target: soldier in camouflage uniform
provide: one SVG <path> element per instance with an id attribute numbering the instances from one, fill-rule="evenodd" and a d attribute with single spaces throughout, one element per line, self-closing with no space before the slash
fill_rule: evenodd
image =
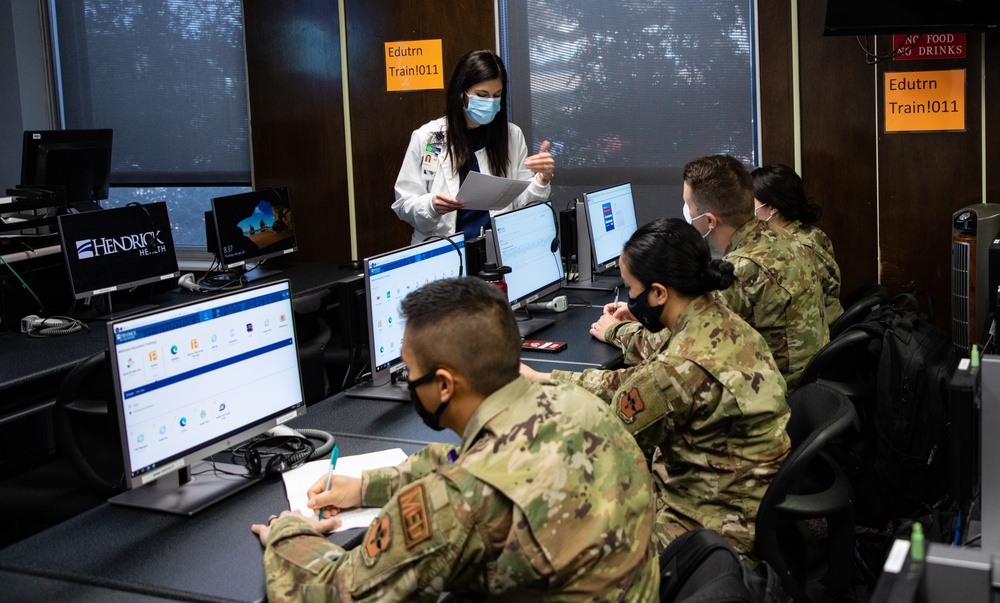
<path id="1" fill-rule="evenodd" d="M 628 431 L 607 412 L 602 400 L 569 383 L 533 383 L 517 375 L 521 341 L 508 302 L 496 287 L 468 278 L 436 281 L 409 295 L 401 305 L 408 320 L 401 353 L 412 373 L 421 377 L 408 382 L 418 414 L 432 428 L 448 427 L 463 435 L 461 446 L 431 445 L 397 467 L 366 472 L 361 480 L 338 477 L 327 492 L 324 477 L 310 491 L 310 507 L 332 513 L 357 505 L 383 507 L 357 548 L 348 552 L 324 539 L 320 531 L 336 527 L 336 517 L 320 522 L 287 512 L 267 525 L 252 527 L 266 546 L 264 558 L 269 600 L 436 601 L 440 592 L 449 590 L 461 600 L 574 601 L 657 601 L 659 584 L 658 560 L 652 542 L 653 494 L 645 458 Z"/>
<path id="2" fill-rule="evenodd" d="M 702 527 L 718 531 L 744 555 L 753 549 L 757 508 L 769 484 L 791 447 L 785 428 L 790 413 L 785 401 L 785 384 L 762 336 L 709 293 L 732 284 L 733 265 L 710 258 L 708 247 L 695 229 L 677 219 L 655 221 L 638 229 L 623 249 L 620 264 L 623 279 L 630 292 L 629 308 L 648 331 L 657 335 L 668 330 L 672 334 L 634 366 L 618 370 L 589 369 L 579 373 L 556 371 L 544 376 L 522 365 L 522 373 L 530 378 L 545 377 L 576 382 L 604 399 L 637 440 L 651 462 L 656 496 L 656 538 L 661 548 L 686 531 Z"/>
<path id="3" fill-rule="evenodd" d="M 794 170 L 784 165 L 776 164 L 755 169 L 752 174 L 755 202 L 755 214 L 759 219 L 788 232 L 810 252 L 825 295 L 825 311 L 828 324 L 832 324 L 844 312 L 840 302 L 841 282 L 840 270 L 835 258 L 832 242 L 826 234 L 813 224 L 820 218 L 822 211 L 818 205 L 807 200 L 802 180 Z"/>
<path id="4" fill-rule="evenodd" d="M 684 213 L 703 235 L 711 246 L 724 251 L 723 259 L 733 264 L 736 278 L 735 286 L 716 293 L 718 299 L 746 321 L 764 337 L 790 391 L 797 383 L 802 372 L 815 353 L 829 341 L 823 292 L 807 250 L 785 232 L 770 228 L 753 217 L 753 191 L 750 175 L 739 161 L 729 156 L 720 155 L 695 159 L 684 167 Z M 639 361 L 661 346 L 667 334 L 653 336 L 630 319 L 629 314 L 610 304 L 605 310 L 606 315 L 590 330 L 594 336 L 618 346 L 624 351 L 627 363 Z"/>

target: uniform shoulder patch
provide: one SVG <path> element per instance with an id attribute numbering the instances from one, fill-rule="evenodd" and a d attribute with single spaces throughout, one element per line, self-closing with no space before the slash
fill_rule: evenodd
<path id="1" fill-rule="evenodd" d="M 637 388 L 634 387 L 621 395 L 619 407 L 619 414 L 622 419 L 629 423 L 633 422 L 636 415 L 644 409 L 644 404 Z"/>
<path id="2" fill-rule="evenodd" d="M 398 493 L 397 502 L 401 517 L 406 548 L 409 549 L 416 545 L 429 539 L 433 534 L 429 506 L 424 484 L 418 483 Z"/>
<path id="3" fill-rule="evenodd" d="M 365 537 L 363 551 L 364 553 L 363 558 L 367 567 L 373 567 L 378 560 L 382 552 L 388 549 L 391 545 L 391 515 L 384 514 L 374 520 L 369 527 Z"/>

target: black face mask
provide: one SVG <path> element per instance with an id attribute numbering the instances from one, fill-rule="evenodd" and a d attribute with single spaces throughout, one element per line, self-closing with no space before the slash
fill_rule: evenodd
<path id="1" fill-rule="evenodd" d="M 449 402 L 442 402 L 434 413 L 427 411 L 420 400 L 416 390 L 419 386 L 429 382 L 436 377 L 436 369 L 433 369 L 423 376 L 414 380 L 407 380 L 407 387 L 415 410 L 423 422 L 430 428 L 436 431 L 440 431 L 444 429 L 439 423 L 440 418 L 447 406 Z"/>
<path id="2" fill-rule="evenodd" d="M 642 326 L 651 332 L 659 332 L 665 328 L 659 318 L 662 313 L 664 306 L 660 305 L 655 307 L 650 306 L 648 302 L 648 295 L 651 289 L 651 285 L 645 291 L 635 298 L 629 297 L 627 305 L 629 310 L 636 318 Z"/>

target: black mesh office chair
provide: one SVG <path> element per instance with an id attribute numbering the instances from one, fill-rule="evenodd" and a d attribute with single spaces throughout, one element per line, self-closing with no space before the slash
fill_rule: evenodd
<path id="1" fill-rule="evenodd" d="M 114 392 L 107 352 L 101 352 L 88 358 L 69 373 L 60 387 L 53 410 L 53 427 L 57 449 L 96 494 L 107 497 L 124 490 L 124 466 L 120 441 L 120 430 L 116 408 L 113 402 Z"/>
<path id="2" fill-rule="evenodd" d="M 331 338 L 331 331 L 323 318 L 326 308 L 326 300 L 331 294 L 328 289 L 308 294 L 292 297 L 292 307 L 295 314 L 295 328 L 298 341 L 298 351 L 303 383 L 303 390 L 306 403 L 311 405 L 328 397 L 330 389 L 324 358 L 324 352 Z"/>
<path id="3" fill-rule="evenodd" d="M 830 326 L 830 340 L 834 339 L 844 332 L 847 328 L 864 320 L 873 310 L 888 302 L 889 298 L 885 288 L 878 285 L 868 285 L 857 290 L 848 297 L 850 304 L 845 300 L 845 309 L 842 315 L 835 320 Z"/>
<path id="4" fill-rule="evenodd" d="M 858 418 L 850 401 L 841 393 L 821 385 L 809 384 L 798 387 L 788 398 L 791 414 L 787 429 L 792 445 L 791 453 L 775 476 L 763 498 L 757 515 L 755 553 L 772 566 L 781 578 L 784 590 L 797 602 L 821 602 L 825 592 L 845 589 L 849 584 L 854 569 L 854 492 L 845 473 L 825 450 L 830 443 L 847 432 L 858 429 Z M 826 534 L 819 535 L 812 532 L 820 519 L 826 521 Z"/>

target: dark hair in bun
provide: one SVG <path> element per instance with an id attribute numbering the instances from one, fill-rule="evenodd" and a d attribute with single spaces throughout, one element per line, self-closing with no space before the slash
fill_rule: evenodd
<path id="1" fill-rule="evenodd" d="M 779 211 L 784 218 L 791 221 L 798 221 L 804 224 L 810 224 L 817 221 L 823 213 L 820 206 L 807 200 L 802 180 L 792 168 L 781 164 L 772 164 L 755 169 L 751 174 L 753 182 L 754 194 L 756 199 Z"/>
<path id="2" fill-rule="evenodd" d="M 733 264 L 725 261 L 712 259 L 708 245 L 694 227 L 679 218 L 655 220 L 639 228 L 630 238 L 623 248 L 629 271 L 646 287 L 656 283 L 671 287 L 684 295 L 693 297 L 712 291 L 728 288 L 735 281 Z"/>

